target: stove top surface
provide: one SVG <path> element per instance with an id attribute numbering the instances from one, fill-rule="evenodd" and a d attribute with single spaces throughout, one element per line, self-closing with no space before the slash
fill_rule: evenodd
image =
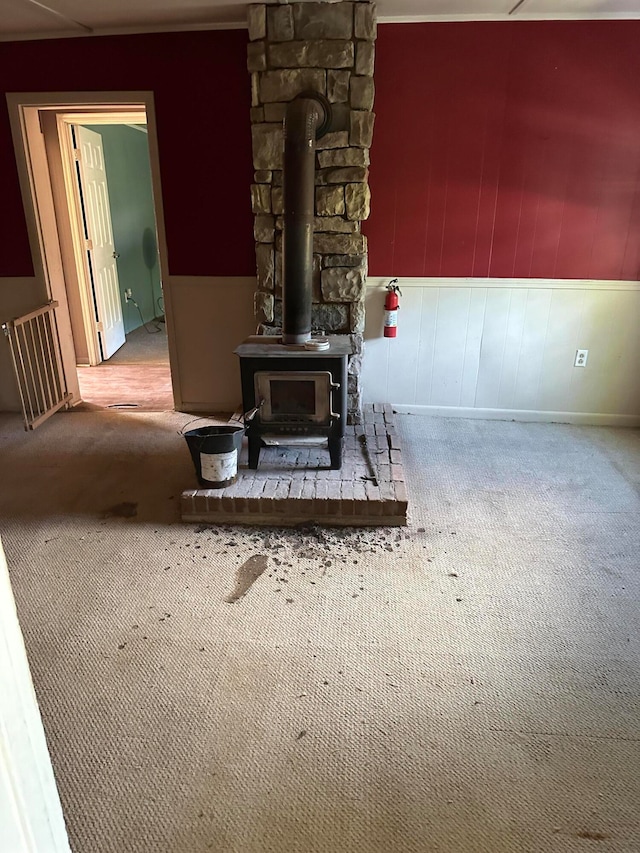
<path id="1" fill-rule="evenodd" d="M 246 338 L 233 352 L 241 357 L 270 357 L 293 358 L 299 357 L 310 358 L 325 358 L 335 356 L 351 355 L 354 351 L 349 335 L 333 335 L 327 336 L 330 345 L 328 349 L 317 351 L 308 350 L 302 345 L 283 345 L 281 337 L 256 335 Z"/>

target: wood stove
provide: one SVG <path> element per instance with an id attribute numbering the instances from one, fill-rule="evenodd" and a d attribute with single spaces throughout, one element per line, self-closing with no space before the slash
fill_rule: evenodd
<path id="1" fill-rule="evenodd" d="M 282 337 L 256 336 L 249 338 L 234 351 L 240 359 L 243 405 L 247 427 L 250 468 L 257 469 L 261 447 L 265 444 L 292 444 L 326 442 L 332 468 L 340 469 L 347 416 L 347 361 L 352 352 L 351 340 L 348 336 L 311 337 L 313 244 L 315 204 L 315 142 L 331 127 L 332 107 L 324 94 L 306 91 L 287 104 L 284 125 L 283 199 L 283 322 Z"/>
<path id="2" fill-rule="evenodd" d="M 240 360 L 243 406 L 245 412 L 256 411 L 246 425 L 249 448 L 249 468 L 258 468 L 260 449 L 266 444 L 321 444 L 326 440 L 332 469 L 340 469 L 342 462 L 342 453 L 347 415 L 347 360 L 352 351 L 351 341 L 345 336 L 328 336 L 328 349 L 315 351 L 304 345 L 283 345 L 280 337 L 254 336 L 244 341 L 235 351 Z"/>

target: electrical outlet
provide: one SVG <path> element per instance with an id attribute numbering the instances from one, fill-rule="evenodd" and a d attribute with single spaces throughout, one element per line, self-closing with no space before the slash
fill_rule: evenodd
<path id="1" fill-rule="evenodd" d="M 574 365 L 576 367 L 586 367 L 588 355 L 588 350 L 584 349 L 580 349 L 576 351 L 576 355 Z"/>
<path id="2" fill-rule="evenodd" d="M 127 302 L 132 299 L 132 290 L 133 289 L 129 288 L 124 291 L 125 301 Z"/>

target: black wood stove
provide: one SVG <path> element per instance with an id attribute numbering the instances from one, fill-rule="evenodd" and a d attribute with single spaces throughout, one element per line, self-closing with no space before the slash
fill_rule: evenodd
<path id="1" fill-rule="evenodd" d="M 279 337 L 254 336 L 243 342 L 235 351 L 240 359 L 243 404 L 244 412 L 256 411 L 247 422 L 247 433 L 249 449 L 249 467 L 254 469 L 258 466 L 260 450 L 264 444 L 317 444 L 326 439 L 332 469 L 340 469 L 347 414 L 347 360 L 352 351 L 348 336 L 330 336 L 322 340 L 328 342 L 328 348 L 318 351 L 307 349 L 305 345 L 284 345 Z"/>

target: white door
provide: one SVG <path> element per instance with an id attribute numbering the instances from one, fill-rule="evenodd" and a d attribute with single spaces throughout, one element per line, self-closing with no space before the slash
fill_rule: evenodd
<path id="1" fill-rule="evenodd" d="M 75 126 L 76 147 L 79 154 L 79 171 L 88 238 L 88 249 L 91 263 L 97 313 L 98 327 L 103 359 L 109 359 L 125 342 L 125 335 L 116 262 L 116 257 L 101 136 L 97 133 L 80 126 Z"/>
<path id="2" fill-rule="evenodd" d="M 0 850 L 15 853 L 71 853 L 58 793 L 17 616 L 2 546 L 0 541 Z"/>

